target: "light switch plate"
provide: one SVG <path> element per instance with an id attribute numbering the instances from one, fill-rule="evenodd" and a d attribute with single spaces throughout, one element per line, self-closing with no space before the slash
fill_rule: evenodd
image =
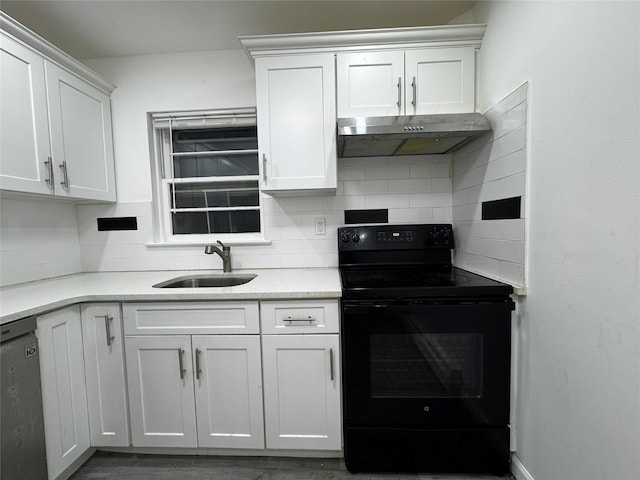
<path id="1" fill-rule="evenodd" d="M 318 235 L 325 235 L 326 233 L 326 219 L 324 218 L 316 218 L 315 221 L 315 234 Z"/>

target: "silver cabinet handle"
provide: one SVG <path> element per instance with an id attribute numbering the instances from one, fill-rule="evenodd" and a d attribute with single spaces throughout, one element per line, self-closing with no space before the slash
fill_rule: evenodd
<path id="1" fill-rule="evenodd" d="M 53 185 L 53 165 L 52 158 L 48 157 L 47 161 L 43 162 L 47 168 L 47 173 L 48 177 L 44 179 L 46 180 L 45 181 L 51 188 Z"/>
<path id="2" fill-rule="evenodd" d="M 184 379 L 184 374 L 185 376 L 186 371 L 184 367 L 183 361 L 184 349 L 180 348 L 178 350 L 179 365 L 180 375 L 180 379 Z"/>
<path id="3" fill-rule="evenodd" d="M 111 346 L 112 343 L 115 338 L 115 337 L 111 335 L 111 323 L 113 319 L 114 318 L 108 315 L 104 315 L 105 322 L 106 340 L 107 346 Z"/>
<path id="4" fill-rule="evenodd" d="M 60 167 L 62 171 L 63 179 L 60 183 L 65 189 L 69 189 L 68 172 L 67 167 L 67 163 L 68 162 L 64 161 L 58 166 Z"/>
<path id="5" fill-rule="evenodd" d="M 316 318 L 311 316 L 294 317 L 290 315 L 288 315 L 284 320 L 283 318 L 284 321 L 289 322 L 307 322 L 312 323 L 316 321 Z"/>
<path id="6" fill-rule="evenodd" d="M 332 347 L 329 351 L 330 361 L 330 379 L 333 383 L 334 379 L 334 353 Z"/>
<path id="7" fill-rule="evenodd" d="M 400 77 L 398 77 L 398 81 L 397 85 L 398 93 L 397 104 L 398 108 L 401 108 L 402 94 L 402 89 L 401 84 L 402 78 Z"/>
<path id="8" fill-rule="evenodd" d="M 266 182 L 267 176 L 267 170 L 266 172 L 267 165 L 267 161 L 266 154 L 263 154 L 263 182 Z"/>
<path id="9" fill-rule="evenodd" d="M 196 348 L 195 353 L 196 373 L 196 379 L 200 379 L 201 370 L 200 365 L 200 356 L 201 350 Z"/>
<path id="10" fill-rule="evenodd" d="M 416 107 L 417 97 L 417 88 L 416 77 L 414 76 L 412 80 L 412 91 L 413 95 L 412 104 L 414 107 L 415 108 Z"/>

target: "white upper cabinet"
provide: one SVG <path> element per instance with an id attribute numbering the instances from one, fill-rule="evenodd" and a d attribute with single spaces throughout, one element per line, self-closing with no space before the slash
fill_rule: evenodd
<path id="1" fill-rule="evenodd" d="M 50 181 L 49 163 L 51 159 L 46 99 L 46 88 L 44 68 L 44 58 L 3 34 L 0 34 L 0 102 L 0 135 L 2 139 L 0 143 L 0 189 L 44 194 L 53 193 L 53 185 Z"/>
<path id="2" fill-rule="evenodd" d="M 337 55 L 337 108 L 339 117 L 384 116 L 391 116 L 404 114 L 405 97 L 404 75 L 404 51 L 367 51 L 357 53 L 346 53 Z"/>
<path id="3" fill-rule="evenodd" d="M 0 128 L 2 162 L 0 166 L 0 189 L 13 192 L 54 195 L 76 200 L 107 201 L 112 202 L 116 200 L 110 97 L 113 87 L 84 66 L 7 16 L 0 11 L 1 36 L 0 61 L 1 76 L 0 93 L 2 102 Z"/>
<path id="4" fill-rule="evenodd" d="M 382 116 L 473 112 L 475 108 L 475 53 L 473 47 L 455 47 L 451 48 L 431 48 L 400 51 L 366 51 L 354 53 L 342 53 L 337 55 L 337 95 L 338 117 Z"/>
<path id="5" fill-rule="evenodd" d="M 259 152 L 262 165 L 262 191 L 272 195 L 297 195 L 307 193 L 335 193 L 337 183 L 336 154 L 335 73 L 334 56 L 329 54 L 273 57 L 256 59 L 257 116 Z"/>
<path id="6" fill-rule="evenodd" d="M 470 113 L 475 111 L 475 52 L 473 47 L 463 48 L 437 48 L 418 50 L 409 50 L 405 52 L 405 108 L 406 114 Z"/>
<path id="7" fill-rule="evenodd" d="M 47 62 L 46 71 L 52 152 L 54 167 L 54 175 L 58 180 L 55 185 L 56 193 L 74 198 L 115 201 L 115 174 L 114 170 L 110 99 L 108 95 L 52 63 Z"/>

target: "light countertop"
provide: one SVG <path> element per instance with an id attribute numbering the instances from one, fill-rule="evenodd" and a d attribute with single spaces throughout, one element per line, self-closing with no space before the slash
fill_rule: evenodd
<path id="1" fill-rule="evenodd" d="M 233 272 L 239 274 L 252 273 L 257 274 L 256 278 L 246 284 L 229 287 L 199 288 L 152 288 L 153 285 L 173 278 L 188 275 L 217 274 L 221 271 L 163 271 L 83 273 L 0 288 L 0 325 L 27 316 L 36 315 L 72 304 L 84 302 L 175 301 L 188 301 L 245 300 L 323 298 L 339 298 L 341 294 L 341 284 L 338 268 L 304 268 L 300 269 L 272 269 L 238 270 Z"/>

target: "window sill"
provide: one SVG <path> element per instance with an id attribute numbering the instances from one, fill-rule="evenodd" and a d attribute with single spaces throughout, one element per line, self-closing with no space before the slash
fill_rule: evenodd
<path id="1" fill-rule="evenodd" d="M 151 248 L 178 247 L 195 247 L 197 246 L 202 247 L 208 245 L 215 244 L 215 241 L 195 241 L 191 242 L 183 241 L 178 242 L 172 242 L 156 243 L 154 242 L 146 243 L 145 246 Z M 230 246 L 260 245 L 270 245 L 272 241 L 264 239 L 248 239 L 226 240 L 223 239 L 224 244 Z"/>

